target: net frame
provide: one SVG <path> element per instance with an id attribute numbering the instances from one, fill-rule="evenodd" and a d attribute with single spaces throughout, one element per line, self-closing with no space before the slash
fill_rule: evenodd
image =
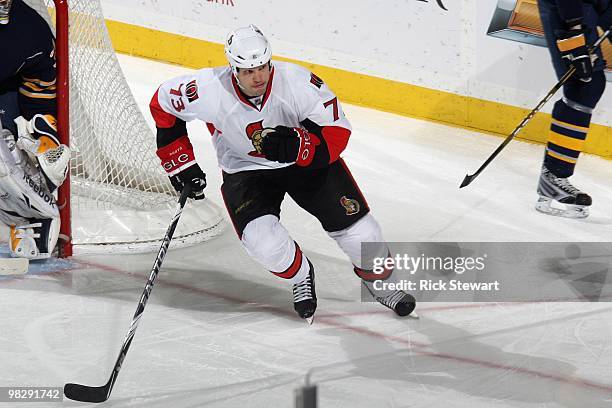
<path id="1" fill-rule="evenodd" d="M 178 197 L 155 156 L 155 140 L 138 107 L 125 80 L 110 40 L 99 0 L 23 0 L 46 20 L 56 35 L 58 134 L 61 142 L 72 148 L 70 170 L 66 180 L 59 190 L 58 203 L 62 220 L 59 245 L 61 257 L 71 256 L 77 248 L 79 253 L 120 252 L 143 252 L 156 250 L 163 236 Z M 224 228 L 220 209 L 207 199 L 187 204 L 172 245 L 190 245 L 207 240 L 219 234 Z M 118 138 L 127 154 L 118 153 Z M 92 85 L 93 78 L 101 80 Z M 118 128 L 106 126 L 110 122 Z"/>

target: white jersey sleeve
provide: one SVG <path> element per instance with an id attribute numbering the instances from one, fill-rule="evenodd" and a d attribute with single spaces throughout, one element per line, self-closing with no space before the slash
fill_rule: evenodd
<path id="1" fill-rule="evenodd" d="M 301 126 L 305 128 L 308 132 L 316 135 L 320 141 L 315 153 L 313 166 L 321 166 L 332 163 L 338 159 L 346 147 L 351 133 L 351 126 L 342 109 L 337 97 L 321 78 L 301 67 L 295 65 L 288 67 L 288 79 L 292 85 L 293 93 L 293 98 Z"/>
<path id="2" fill-rule="evenodd" d="M 160 86 L 151 104 L 152 108 L 156 102 L 163 112 L 159 112 L 162 117 L 164 112 L 182 120 L 188 122 L 196 119 L 200 119 L 206 122 L 210 121 L 214 117 L 216 104 L 209 102 L 214 99 L 215 87 L 210 85 L 216 80 L 214 69 L 203 69 L 193 74 L 176 77 L 165 82 Z M 163 124 L 163 118 L 157 117 L 154 112 L 154 117 L 158 126 L 161 119 Z M 202 97 L 204 92 L 206 92 L 206 98 Z"/>
<path id="3" fill-rule="evenodd" d="M 301 67 L 296 66 L 292 76 L 294 76 L 294 83 L 296 84 L 294 97 L 296 101 L 300 122 L 302 122 L 307 119 L 322 127 L 327 126 L 334 126 L 343 128 L 351 131 L 351 126 L 342 109 L 337 97 L 329 87 L 316 75 Z"/>

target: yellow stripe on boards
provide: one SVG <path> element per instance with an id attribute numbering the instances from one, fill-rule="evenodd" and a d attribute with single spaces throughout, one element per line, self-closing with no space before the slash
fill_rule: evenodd
<path id="1" fill-rule="evenodd" d="M 323 79 L 343 102 L 393 113 L 447 124 L 472 130 L 506 136 L 510 134 L 530 110 L 509 105 L 432 89 L 321 65 L 292 60 L 274 56 L 275 60 L 289 61 L 305 66 Z M 127 54 L 177 64 L 191 68 L 200 68 L 227 65 L 222 44 L 201 40 L 111 20 L 106 20 L 107 26 L 116 51 Z M 607 157 L 612 157 L 612 128 L 592 123 L 588 137 L 583 151 Z M 547 141 L 551 118 L 550 114 L 538 113 L 519 134 L 518 138 L 543 144 Z M 551 77 L 551 87 L 557 79 Z M 540 100 L 533 100 L 534 106 Z"/>

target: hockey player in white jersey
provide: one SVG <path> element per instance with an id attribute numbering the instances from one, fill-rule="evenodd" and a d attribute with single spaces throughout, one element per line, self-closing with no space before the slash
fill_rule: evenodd
<path id="1" fill-rule="evenodd" d="M 311 321 L 317 306 L 314 267 L 280 221 L 280 207 L 286 193 L 301 207 L 317 218 L 327 233 L 349 257 L 354 266 L 354 270 L 377 300 L 401 316 L 409 315 L 415 307 L 415 297 L 400 291 L 376 292 L 373 288 L 372 280 L 390 279 L 391 271 L 376 275 L 372 271 L 374 257 L 386 257 L 390 254 L 378 224 L 369 211 L 368 205 L 340 155 L 347 145 L 351 132 L 351 127 L 335 95 L 321 79 L 307 70 L 294 64 L 272 61 L 270 45 L 260 30 L 253 25 L 235 30 L 229 34 L 224 48 L 230 66 L 198 70 L 193 74 L 172 79 L 162 84 L 151 100 L 150 108 L 157 125 L 158 155 L 175 188 L 180 191 L 186 183 L 192 185 L 192 199 L 202 198 L 207 179 L 194 158 L 192 143 L 203 143 L 195 136 L 188 137 L 185 122 L 198 119 L 207 124 L 223 175 L 222 194 L 231 219 L 247 253 L 275 275 L 292 283 L 294 307 L 299 316 Z M 361 256 L 361 242 L 379 242 L 371 257 Z"/>

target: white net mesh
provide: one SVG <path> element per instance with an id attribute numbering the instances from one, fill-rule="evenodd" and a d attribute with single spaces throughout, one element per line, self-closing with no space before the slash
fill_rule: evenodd
<path id="1" fill-rule="evenodd" d="M 73 0 L 69 3 L 70 103 L 70 145 L 72 152 L 70 168 L 72 193 L 71 200 L 74 251 L 85 248 L 78 245 L 87 245 L 87 252 L 99 250 L 91 245 L 101 244 L 105 246 L 119 244 L 133 250 L 144 245 L 142 249 L 155 248 L 156 242 L 162 238 L 176 204 L 176 194 L 163 171 L 155 154 L 155 139 L 132 95 L 119 65 L 106 28 L 99 0 Z M 187 243 L 201 241 L 217 234 L 221 229 L 220 209 L 205 200 L 187 205 L 175 236 L 175 241 Z M 53 0 L 24 0 L 32 7 L 54 27 L 55 11 Z"/>

